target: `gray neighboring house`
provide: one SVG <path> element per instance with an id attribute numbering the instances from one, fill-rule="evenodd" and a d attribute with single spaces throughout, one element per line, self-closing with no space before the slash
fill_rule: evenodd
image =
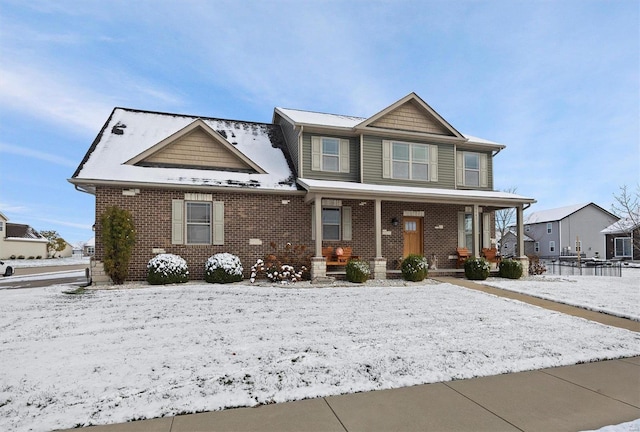
<path id="1" fill-rule="evenodd" d="M 509 231 L 500 239 L 499 244 L 500 254 L 502 258 L 511 258 L 516 256 L 517 238 L 517 233 L 515 229 L 509 229 Z M 534 240 L 525 234 L 524 237 L 524 245 L 525 255 L 529 256 L 534 255 Z"/>
<path id="2" fill-rule="evenodd" d="M 564 256 L 577 256 L 576 249 L 579 248 L 582 257 L 605 258 L 605 240 L 602 230 L 610 226 L 619 220 L 618 217 L 594 203 L 584 203 L 535 212 L 525 216 L 524 225 L 525 235 L 533 240 L 533 254 L 545 259 L 552 259 Z"/>

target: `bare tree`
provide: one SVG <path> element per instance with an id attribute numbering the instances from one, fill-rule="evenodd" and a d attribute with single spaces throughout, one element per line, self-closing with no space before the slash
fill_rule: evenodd
<path id="1" fill-rule="evenodd" d="M 636 187 L 635 192 L 630 190 L 626 185 L 619 187 L 620 191 L 618 195 L 614 194 L 614 202 L 611 207 L 612 212 L 622 218 L 614 225 L 622 232 L 628 234 L 633 238 L 633 244 L 634 254 L 640 252 L 640 236 L 632 233 L 640 228 L 640 183 Z"/>
<path id="2" fill-rule="evenodd" d="M 495 211 L 495 221 L 496 233 L 499 233 L 501 240 L 509 231 L 509 226 L 515 225 L 516 221 L 516 207 L 507 208 Z M 515 187 L 511 187 L 506 189 L 502 190 L 502 192 L 512 193 L 516 194 L 517 188 Z"/>

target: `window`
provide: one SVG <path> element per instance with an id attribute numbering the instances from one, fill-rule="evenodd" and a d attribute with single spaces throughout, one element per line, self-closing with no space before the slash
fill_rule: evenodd
<path id="1" fill-rule="evenodd" d="M 340 214 L 340 208 L 322 208 L 322 235 L 324 240 L 340 240 L 340 223 L 341 219 Z"/>
<path id="2" fill-rule="evenodd" d="M 539 242 L 535 242 L 534 245 L 534 250 L 537 254 L 540 251 Z"/>
<path id="3" fill-rule="evenodd" d="M 322 137 L 314 136 L 311 138 L 312 150 L 312 170 L 318 171 L 337 172 L 344 172 L 348 173 L 350 171 L 349 152 L 349 140 L 330 137 Z"/>
<path id="4" fill-rule="evenodd" d="M 473 213 L 458 212 L 458 247 L 465 247 L 471 251 L 475 250 L 474 249 L 473 234 Z"/>
<path id="5" fill-rule="evenodd" d="M 186 202 L 186 239 L 187 244 L 211 244 L 211 203 L 190 202 Z"/>
<path id="6" fill-rule="evenodd" d="M 488 155 L 484 153 L 466 152 L 460 151 L 457 154 L 456 168 L 457 174 L 456 181 L 459 186 L 479 187 L 489 187 L 488 178 Z"/>
<path id="7" fill-rule="evenodd" d="M 552 232 L 552 223 L 547 223 L 546 226 L 547 230 L 547 234 L 551 234 Z"/>
<path id="8" fill-rule="evenodd" d="M 185 193 L 185 200 L 179 199 L 172 200 L 172 244 L 186 244 L 199 245 L 203 244 L 224 245 L 224 202 L 218 201 L 213 201 L 210 194 L 193 194 Z"/>
<path id="9" fill-rule="evenodd" d="M 4 222 L 2 221 L 0 221 L 0 231 L 1 233 L 4 229 Z"/>
<path id="10" fill-rule="evenodd" d="M 479 155 L 474 153 L 464 153 L 464 184 L 467 186 L 480 186 L 480 166 Z"/>
<path id="11" fill-rule="evenodd" d="M 631 248 L 631 238 L 629 237 L 619 238 L 615 238 L 615 257 L 632 257 Z"/>
<path id="12" fill-rule="evenodd" d="M 322 207 L 321 213 L 322 233 L 322 239 L 332 241 L 346 240 L 348 241 L 352 239 L 351 207 L 347 206 L 342 206 L 340 200 L 326 200 L 332 203 Z M 312 240 L 315 240 L 315 205 L 311 205 L 311 212 Z"/>
<path id="13" fill-rule="evenodd" d="M 555 252 L 555 241 L 550 241 L 549 244 L 549 252 Z"/>
<path id="14" fill-rule="evenodd" d="M 525 225 L 525 232 L 530 232 L 530 227 L 529 225 Z"/>
<path id="15" fill-rule="evenodd" d="M 383 178 L 389 178 L 403 180 L 434 181 L 438 181 L 438 146 L 426 144 L 383 140 Z"/>
<path id="16" fill-rule="evenodd" d="M 427 145 L 393 142 L 392 145 L 392 178 L 401 179 L 421 180 L 426 181 L 429 179 L 429 151 Z"/>

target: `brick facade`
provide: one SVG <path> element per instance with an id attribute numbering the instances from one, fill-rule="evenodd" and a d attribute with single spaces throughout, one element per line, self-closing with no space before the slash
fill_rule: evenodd
<path id="1" fill-rule="evenodd" d="M 100 238 L 101 232 L 100 219 L 107 206 L 117 206 L 131 212 L 136 230 L 136 243 L 131 259 L 128 280 L 144 280 L 146 276 L 146 265 L 155 254 L 152 249 L 159 249 L 182 256 L 188 262 L 191 280 L 201 280 L 204 276 L 204 264 L 211 255 L 222 252 L 228 252 L 239 256 L 245 268 L 245 277 L 257 259 L 273 252 L 272 242 L 281 248 L 287 243 L 306 247 L 310 254 L 315 250 L 311 234 L 311 206 L 304 203 L 304 194 L 277 194 L 253 192 L 211 192 L 214 201 L 223 201 L 225 205 L 225 245 L 171 245 L 172 199 L 184 199 L 186 192 L 202 192 L 173 189 L 142 189 L 134 196 L 123 195 L 123 188 L 98 187 L 96 191 L 96 238 Z M 455 262 L 447 257 L 455 253 L 458 233 L 458 212 L 463 211 L 465 206 L 421 203 L 390 202 L 382 202 L 382 230 L 389 234 L 382 236 L 382 255 L 387 258 L 387 269 L 396 269 L 403 252 L 403 237 L 402 224 L 394 227 L 391 221 L 396 216 L 401 222 L 404 211 L 424 211 L 424 253 L 426 257 L 436 254 L 440 269 L 455 268 Z M 352 207 L 352 241 L 324 241 L 322 246 L 351 246 L 355 255 L 367 260 L 375 257 L 374 201 L 342 200 L 342 205 Z M 101 242 L 96 241 L 96 260 L 103 260 L 103 250 Z M 259 239 L 262 245 L 250 244 L 249 239 Z"/>

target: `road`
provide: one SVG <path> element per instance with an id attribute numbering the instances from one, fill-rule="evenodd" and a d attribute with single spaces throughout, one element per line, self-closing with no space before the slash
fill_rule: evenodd
<path id="1" fill-rule="evenodd" d="M 88 265 L 72 265 L 68 266 L 39 267 L 17 268 L 14 275 L 9 277 L 0 277 L 0 290 L 9 289 L 17 289 L 43 287 L 58 285 L 84 286 L 88 284 L 87 273 Z"/>

